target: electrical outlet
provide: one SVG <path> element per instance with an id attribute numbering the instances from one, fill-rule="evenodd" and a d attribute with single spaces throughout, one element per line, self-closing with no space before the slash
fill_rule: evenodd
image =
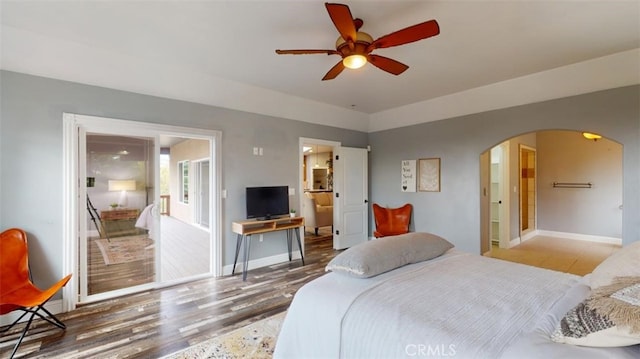
<path id="1" fill-rule="evenodd" d="M 259 148 L 257 147 L 253 147 L 253 155 L 259 155 Z"/>
<path id="2" fill-rule="evenodd" d="M 259 149 L 259 155 L 262 156 L 263 156 L 263 149 L 261 146 Z"/>
<path id="3" fill-rule="evenodd" d="M 259 242 L 263 242 L 263 234 L 260 234 L 259 238 Z"/>

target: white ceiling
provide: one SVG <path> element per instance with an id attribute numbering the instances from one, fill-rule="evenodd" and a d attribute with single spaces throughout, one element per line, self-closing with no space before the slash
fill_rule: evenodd
<path id="1" fill-rule="evenodd" d="M 360 70 L 345 70 L 336 80 L 320 81 L 325 73 L 340 60 L 338 56 L 314 55 L 276 55 L 274 49 L 332 49 L 338 36 L 322 1 L 19 1 L 1 2 L 2 42 L 1 64 L 3 69 L 180 99 L 180 89 L 185 93 L 197 87 L 200 93 L 182 99 L 220 104 L 227 100 L 231 109 L 247 105 L 246 110 L 257 112 L 254 107 L 274 105 L 265 102 L 289 98 L 320 109 L 328 103 L 327 118 L 332 107 L 346 109 L 355 117 L 366 119 L 373 114 L 564 66 L 634 49 L 640 48 L 640 1 L 517 0 L 485 1 L 348 1 L 352 14 L 364 20 L 363 29 L 375 38 L 426 20 L 437 19 L 442 33 L 435 37 L 398 47 L 378 49 L 375 53 L 395 59 L 411 67 L 397 78 L 370 65 Z M 239 105 L 238 93 L 252 94 Z"/>

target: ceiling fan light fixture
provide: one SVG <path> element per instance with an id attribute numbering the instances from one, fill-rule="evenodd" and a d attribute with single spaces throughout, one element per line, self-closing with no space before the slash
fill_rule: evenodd
<path id="1" fill-rule="evenodd" d="M 367 63 L 367 58 L 364 56 L 359 54 L 355 54 L 345 57 L 343 60 L 343 65 L 348 68 L 351 69 L 358 69 L 362 67 Z"/>

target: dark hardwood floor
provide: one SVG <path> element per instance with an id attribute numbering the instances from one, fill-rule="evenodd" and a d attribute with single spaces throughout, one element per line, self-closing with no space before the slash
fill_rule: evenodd
<path id="1" fill-rule="evenodd" d="M 15 358 L 155 358 L 166 355 L 286 310 L 296 292 L 302 285 L 323 274 L 326 263 L 339 252 L 332 249 L 331 237 L 316 238 L 306 238 L 304 267 L 299 260 L 249 271 L 246 282 L 238 275 L 197 281 L 164 289 L 145 292 L 82 306 L 71 312 L 58 315 L 68 328 L 63 331 L 41 320 L 34 321 Z M 8 357 L 24 325 L 20 324 L 0 337 L 0 358 Z"/>

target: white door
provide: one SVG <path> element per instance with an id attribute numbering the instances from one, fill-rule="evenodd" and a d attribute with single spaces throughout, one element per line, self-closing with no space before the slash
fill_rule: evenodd
<path id="1" fill-rule="evenodd" d="M 343 249 L 367 241 L 368 227 L 368 156 L 367 149 L 340 147 L 336 147 L 334 156 L 334 249 Z"/>
<path id="2" fill-rule="evenodd" d="M 507 141 L 491 149 L 490 156 L 490 161 L 491 165 L 490 172 L 490 182 L 491 184 L 489 192 L 490 202 L 490 235 L 491 241 L 497 243 L 500 248 L 509 248 L 510 241 L 509 236 L 510 231 L 509 226 L 509 187 L 510 187 L 508 174 L 509 148 L 509 142 Z"/>
<path id="3" fill-rule="evenodd" d="M 195 163 L 196 175 L 194 179 L 196 180 L 195 187 L 195 191 L 196 195 L 194 199 L 195 201 L 195 222 L 201 226 L 207 228 L 209 227 L 209 218 L 210 214 L 209 207 L 210 207 L 209 200 L 210 195 L 209 194 L 209 160 L 203 160 Z"/>

